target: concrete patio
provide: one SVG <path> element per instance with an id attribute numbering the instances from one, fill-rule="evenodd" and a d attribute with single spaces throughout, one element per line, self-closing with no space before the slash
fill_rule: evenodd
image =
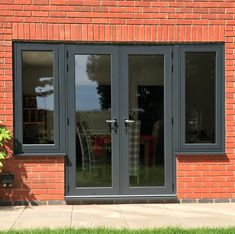
<path id="1" fill-rule="evenodd" d="M 176 226 L 185 228 L 200 227 L 224 227 L 235 226 L 235 203 L 211 203 L 207 204 L 129 204 L 107 205 L 62 205 L 40 206 L 33 206 L 23 207 L 25 206 L 0 207 L 0 215 L 1 219 L 0 226 L 0 230 L 35 228 L 41 228 L 45 227 L 50 228 L 75 227 L 73 228 L 95 227 L 130 228 L 147 228 Z"/>

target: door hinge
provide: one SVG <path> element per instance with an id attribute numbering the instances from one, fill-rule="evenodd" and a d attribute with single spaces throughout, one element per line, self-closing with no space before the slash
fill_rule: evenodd
<path id="1" fill-rule="evenodd" d="M 68 185 L 67 187 L 67 191 L 69 194 L 70 190 L 70 187 Z"/>
<path id="2" fill-rule="evenodd" d="M 171 57 L 172 59 L 171 64 L 171 68 L 173 74 L 173 66 L 174 68 L 173 63 L 173 55 L 174 57 L 173 52 L 172 50 L 172 54 Z"/>
<path id="3" fill-rule="evenodd" d="M 68 59 L 68 51 L 66 51 L 66 56 Z"/>
<path id="4" fill-rule="evenodd" d="M 69 67 L 67 63 L 67 73 L 69 71 Z"/>
<path id="5" fill-rule="evenodd" d="M 172 184 L 172 191 L 176 190 L 175 189 L 175 186 L 173 182 Z"/>
<path id="6" fill-rule="evenodd" d="M 172 117 L 172 121 L 171 119 L 172 122 L 172 126 L 174 123 L 174 119 Z"/>
<path id="7" fill-rule="evenodd" d="M 67 125 L 69 125 L 69 118 L 67 118 Z"/>

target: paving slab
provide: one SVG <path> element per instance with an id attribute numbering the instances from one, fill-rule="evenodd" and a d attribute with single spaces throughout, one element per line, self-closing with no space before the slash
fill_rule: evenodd
<path id="1" fill-rule="evenodd" d="M 228 206 L 227 203 L 223 208 L 223 204 L 159 204 L 148 204 L 146 205 L 128 205 L 122 205 L 121 208 L 128 223 L 130 228 L 161 227 L 171 226 L 186 227 L 184 228 L 193 227 L 222 227 L 235 226 L 235 214 L 234 210 L 235 204 L 232 204 L 232 206 Z"/>
<path id="2" fill-rule="evenodd" d="M 186 218 L 181 220 L 180 223 L 179 227 L 186 228 L 198 228 L 207 227 L 211 228 L 220 227 L 234 227 L 235 225 L 235 219 L 233 218 L 224 217 L 218 216 L 210 216 L 212 217 L 202 218 L 203 217 Z"/>
<path id="3" fill-rule="evenodd" d="M 220 203 L 216 204 L 212 204 L 210 205 L 214 211 L 214 212 L 218 212 L 217 213 L 226 215 L 230 216 L 234 216 L 235 214 L 235 203 L 225 203 L 223 204 Z"/>
<path id="4" fill-rule="evenodd" d="M 123 212 L 125 218 L 130 228 L 150 228 L 159 227 L 172 226 L 176 226 L 179 224 L 179 220 L 164 207 L 164 204 L 136 204 L 138 205 L 132 204 L 126 204 L 124 205 L 120 205 L 120 208 Z"/>
<path id="5" fill-rule="evenodd" d="M 77 206 L 73 206 L 73 212 L 71 224 L 71 227 L 76 227 L 74 228 L 81 227 L 101 227 L 122 228 L 128 228 L 128 225 L 118 205 L 81 205 Z"/>
<path id="6" fill-rule="evenodd" d="M 182 204 L 127 204 L 105 205 L 61 205 L 22 207 L 0 207 L 0 215 L 1 219 L 0 226 L 0 230 L 12 229 L 39 228 L 54 228 L 69 227 L 79 228 L 90 227 L 129 228 L 147 228 L 176 226 L 185 228 L 200 227 L 224 227 L 235 226 L 235 203 L 225 203 L 205 204 L 186 203 Z"/>
<path id="7" fill-rule="evenodd" d="M 19 218 L 15 223 L 13 227 L 11 227 L 15 229 L 36 228 L 55 228 L 70 227 L 71 218 L 72 206 L 66 206 L 62 205 L 56 206 L 52 205 L 54 206 L 35 206 L 27 207 Z"/>
<path id="8" fill-rule="evenodd" d="M 10 207 L 0 206 L 0 221 L 1 219 L 0 226 L 0 230 L 7 230 L 11 228 L 12 228 L 19 217 L 21 216 L 25 209 L 25 207 Z"/>
<path id="9" fill-rule="evenodd" d="M 167 204 L 165 205 L 166 209 L 167 209 L 178 218 L 179 222 L 180 223 L 176 226 L 187 228 L 200 227 L 226 227 L 235 226 L 235 205 L 234 203 L 228 204 L 227 203 L 221 204 L 215 204 L 212 203 L 208 204 L 171 204 L 173 205 Z M 170 226 L 170 221 L 169 224 Z"/>

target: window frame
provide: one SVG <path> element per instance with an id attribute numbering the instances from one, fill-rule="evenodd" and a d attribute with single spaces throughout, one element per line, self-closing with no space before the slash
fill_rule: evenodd
<path id="1" fill-rule="evenodd" d="M 179 113 L 178 117 L 179 121 L 179 138 L 178 151 L 184 153 L 203 153 L 207 154 L 214 153 L 224 153 L 225 149 L 225 114 L 224 116 L 225 111 L 224 107 L 225 97 L 225 88 L 224 65 L 224 44 L 211 45 L 207 45 L 186 45 L 180 46 L 178 55 L 179 57 L 179 78 L 178 82 L 179 102 Z M 216 60 L 215 67 L 216 71 L 215 84 L 215 135 L 215 143 L 186 143 L 186 136 L 185 132 L 186 128 L 185 121 L 186 123 L 186 89 L 185 91 L 186 83 L 186 52 L 216 52 Z"/>
<path id="2" fill-rule="evenodd" d="M 67 93 L 66 86 L 67 82 L 65 78 L 67 77 L 66 69 L 67 63 L 65 47 L 66 43 L 62 44 L 25 42 L 13 42 L 14 49 L 13 53 L 14 57 L 14 128 L 14 151 L 15 155 L 46 155 L 48 156 L 65 155 L 66 151 L 66 133 L 67 123 L 66 119 L 67 115 Z M 173 85 L 172 89 L 173 103 L 172 115 L 174 151 L 181 154 L 220 154 L 225 152 L 225 70 L 224 66 L 225 60 L 223 43 L 209 43 L 207 44 L 188 44 L 183 45 L 177 44 L 171 45 L 173 51 L 171 64 L 173 69 L 172 71 Z M 54 51 L 54 65 L 53 67 L 55 87 L 54 85 L 55 95 L 55 121 L 54 125 L 55 133 L 55 144 L 21 144 L 23 139 L 23 120 L 22 85 L 22 66 L 21 55 L 22 51 Z M 186 52 L 216 52 L 216 122 L 215 126 L 216 134 L 216 143 L 205 144 L 201 143 L 197 144 L 193 144 L 185 143 L 185 57 Z"/>
<path id="3" fill-rule="evenodd" d="M 65 134 L 65 114 L 65 109 L 61 111 L 61 106 L 65 107 L 65 98 L 64 81 L 64 77 L 63 75 L 64 71 L 62 62 L 64 61 L 63 51 L 58 45 L 48 44 L 24 43 L 15 43 L 14 46 L 14 153 L 22 155 L 43 155 L 45 154 L 49 156 L 54 154 L 63 153 L 65 152 L 65 136 L 63 141 L 62 138 Z M 23 104 L 22 81 L 22 51 L 40 51 L 44 52 L 49 51 L 53 52 L 53 66 L 54 88 L 54 144 L 23 144 Z"/>

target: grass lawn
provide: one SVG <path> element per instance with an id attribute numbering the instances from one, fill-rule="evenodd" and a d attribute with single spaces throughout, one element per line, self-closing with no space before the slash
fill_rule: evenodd
<path id="1" fill-rule="evenodd" d="M 149 229 L 136 230 L 120 229 L 106 229 L 102 228 L 90 229 L 53 229 L 55 230 L 49 229 L 40 229 L 22 230 L 18 230 L 0 231 L 0 234 L 84 234 L 137 234 L 189 234 L 234 234 L 235 232 L 235 227 L 233 228 L 211 228 L 189 229 L 171 228 Z"/>

